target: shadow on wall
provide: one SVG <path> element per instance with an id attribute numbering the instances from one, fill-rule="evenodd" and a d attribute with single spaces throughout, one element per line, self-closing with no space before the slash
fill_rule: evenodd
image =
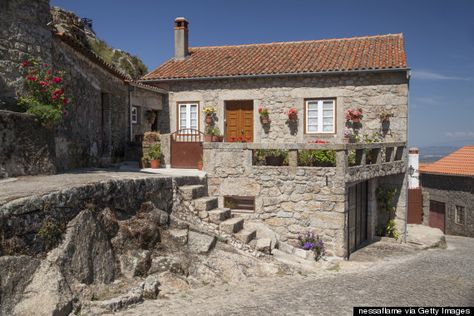
<path id="1" fill-rule="evenodd" d="M 53 130 L 46 129 L 32 116 L 27 114 L 8 111 L 0 110 L 0 178 L 5 177 L 12 177 L 25 175 L 52 174 L 56 172 L 54 135 Z"/>
<path id="2" fill-rule="evenodd" d="M 17 105 L 16 98 L 15 90 L 13 86 L 11 86 L 7 85 L 5 78 L 1 75 L 0 76 L 0 110 L 19 111 L 20 111 L 20 107 Z"/>

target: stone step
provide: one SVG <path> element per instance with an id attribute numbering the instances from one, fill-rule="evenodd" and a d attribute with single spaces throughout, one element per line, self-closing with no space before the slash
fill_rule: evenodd
<path id="1" fill-rule="evenodd" d="M 256 238 L 257 231 L 254 229 L 244 229 L 242 230 L 236 234 L 235 235 L 236 238 L 246 244 L 247 244 L 251 241 Z"/>
<path id="2" fill-rule="evenodd" d="M 242 230 L 243 228 L 244 223 L 244 219 L 236 217 L 235 218 L 231 218 L 226 220 L 219 225 L 220 230 L 226 233 L 231 234 L 236 233 Z"/>
<path id="3" fill-rule="evenodd" d="M 187 185 L 179 187 L 179 189 L 182 195 L 183 199 L 187 200 L 191 200 L 203 197 L 206 195 L 206 187 L 203 185 Z"/>
<path id="4" fill-rule="evenodd" d="M 228 208 L 219 208 L 209 211 L 209 219 L 212 223 L 219 224 L 224 221 L 230 218 L 231 216 L 231 210 Z"/>
<path id="5" fill-rule="evenodd" d="M 200 197 L 202 198 L 195 199 L 193 200 L 195 209 L 199 212 L 205 211 L 209 211 L 218 207 L 218 201 L 217 197 Z"/>

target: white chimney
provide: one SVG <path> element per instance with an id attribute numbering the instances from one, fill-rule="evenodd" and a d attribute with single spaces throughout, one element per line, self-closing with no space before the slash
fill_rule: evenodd
<path id="1" fill-rule="evenodd" d="M 183 17 L 179 17 L 175 19 L 174 35 L 175 45 L 175 59 L 180 60 L 184 60 L 189 53 L 188 50 L 188 21 Z"/>
<path id="2" fill-rule="evenodd" d="M 419 188 L 419 149 L 417 148 L 411 148 L 409 149 L 408 162 L 408 170 L 409 176 L 408 174 L 409 179 L 408 184 L 409 189 L 415 189 Z"/>

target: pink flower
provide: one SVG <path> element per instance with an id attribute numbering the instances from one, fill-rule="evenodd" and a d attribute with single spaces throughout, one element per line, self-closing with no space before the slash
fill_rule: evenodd
<path id="1" fill-rule="evenodd" d="M 47 72 L 48 75 L 51 75 L 52 74 L 52 70 L 50 68 Z"/>
<path id="2" fill-rule="evenodd" d="M 47 87 L 49 85 L 48 82 L 44 81 L 40 81 L 39 84 L 43 87 Z"/>
<path id="3" fill-rule="evenodd" d="M 53 77 L 52 81 L 57 84 L 58 83 L 59 83 L 63 80 L 59 77 Z"/>
<path id="4" fill-rule="evenodd" d="M 63 102 L 63 105 L 67 105 L 69 102 L 69 101 L 65 96 L 62 102 Z"/>
<path id="5" fill-rule="evenodd" d="M 57 95 L 53 95 L 52 98 L 53 101 L 55 101 L 59 98 L 58 97 Z"/>
<path id="6" fill-rule="evenodd" d="M 24 69 L 26 67 L 29 66 L 29 62 L 30 61 L 26 60 L 22 62 L 21 65 Z"/>
<path id="7" fill-rule="evenodd" d="M 261 113 L 263 109 L 261 106 L 258 108 L 258 113 Z"/>
<path id="8" fill-rule="evenodd" d="M 30 81 L 34 81 L 33 82 L 37 81 L 37 77 L 33 76 L 28 76 L 26 79 Z"/>

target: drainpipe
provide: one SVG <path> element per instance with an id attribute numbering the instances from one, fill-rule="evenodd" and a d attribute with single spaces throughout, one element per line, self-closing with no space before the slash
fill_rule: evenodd
<path id="1" fill-rule="evenodd" d="M 136 89 L 131 85 L 128 85 L 128 91 L 129 109 L 129 115 L 128 119 L 129 127 L 129 138 L 130 142 L 133 142 L 133 136 L 132 111 L 131 92 L 132 92 Z"/>

